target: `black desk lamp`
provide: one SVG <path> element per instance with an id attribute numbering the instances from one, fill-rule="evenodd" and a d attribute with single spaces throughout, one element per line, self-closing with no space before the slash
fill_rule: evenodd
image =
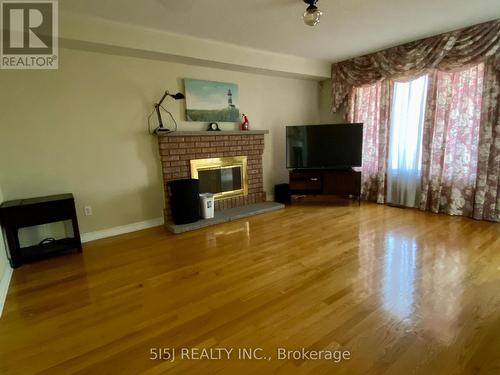
<path id="1" fill-rule="evenodd" d="M 154 108 L 155 108 L 159 124 L 159 126 L 155 129 L 154 134 L 158 134 L 171 131 L 168 129 L 163 127 L 162 116 L 161 118 L 160 108 L 162 108 L 173 118 L 172 114 L 163 108 L 161 105 L 167 96 L 169 96 L 176 100 L 180 100 L 185 99 L 185 98 L 184 94 L 180 93 L 180 92 L 176 94 L 172 95 L 167 90 L 162 97 L 159 102 L 154 104 Z M 175 118 L 174 121 L 175 123 Z"/>

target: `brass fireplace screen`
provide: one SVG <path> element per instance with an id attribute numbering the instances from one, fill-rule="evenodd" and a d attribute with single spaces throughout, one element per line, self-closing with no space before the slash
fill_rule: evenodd
<path id="1" fill-rule="evenodd" d="M 195 159 L 190 161 L 191 169 L 191 177 L 199 180 L 200 186 L 200 193 L 213 193 L 215 199 L 219 199 L 237 196 L 243 196 L 248 194 L 247 177 L 247 156 L 236 156 L 234 157 L 227 157 L 200 159 Z"/>

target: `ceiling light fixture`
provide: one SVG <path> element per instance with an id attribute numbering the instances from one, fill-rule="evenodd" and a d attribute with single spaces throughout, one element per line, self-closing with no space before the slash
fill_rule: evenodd
<path id="1" fill-rule="evenodd" d="M 315 26 L 320 23 L 320 18 L 323 13 L 323 12 L 319 10 L 316 6 L 316 4 L 318 0 L 304 0 L 305 3 L 310 5 L 309 6 L 303 15 L 303 20 L 306 25 L 311 26 Z"/>

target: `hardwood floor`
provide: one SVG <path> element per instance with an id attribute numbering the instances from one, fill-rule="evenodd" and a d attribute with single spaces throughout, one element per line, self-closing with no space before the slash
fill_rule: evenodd
<path id="1" fill-rule="evenodd" d="M 365 203 L 361 206 L 294 206 L 283 210 L 180 235 L 170 235 L 161 227 L 85 244 L 83 255 L 73 254 L 21 267 L 14 272 L 3 316 L 0 320 L 0 374 L 150 374 L 169 373 L 192 374 L 478 374 L 500 374 L 500 224 Z M 351 358 L 337 363 L 333 360 L 277 359 L 279 347 L 288 349 L 323 350 L 348 350 Z M 230 360 L 193 360 L 180 358 L 182 348 L 235 348 Z M 150 348 L 176 348 L 176 361 L 150 360 Z M 263 348 L 256 354 L 270 356 L 270 360 L 240 360 L 236 358 L 237 348 Z"/>

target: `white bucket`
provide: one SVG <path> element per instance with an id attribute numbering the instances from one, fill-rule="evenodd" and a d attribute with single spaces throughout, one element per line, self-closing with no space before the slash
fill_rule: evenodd
<path id="1" fill-rule="evenodd" d="M 199 194 L 200 199 L 201 211 L 201 216 L 205 219 L 209 219 L 214 217 L 214 195 L 211 193 L 201 193 L 203 194 Z"/>

